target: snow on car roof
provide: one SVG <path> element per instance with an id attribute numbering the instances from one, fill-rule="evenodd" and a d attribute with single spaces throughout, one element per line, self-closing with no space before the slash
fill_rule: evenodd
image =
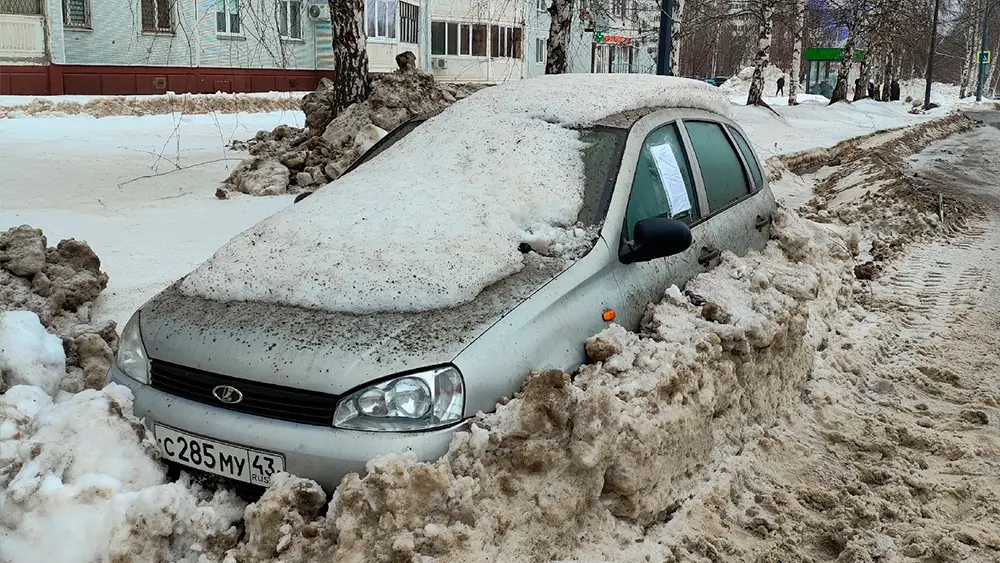
<path id="1" fill-rule="evenodd" d="M 698 81 L 651 75 L 558 75 L 529 79 L 487 88 L 453 105 L 362 166 L 235 237 L 182 281 L 182 293 L 223 301 L 260 301 L 333 311 L 360 313 L 429 310 L 456 306 L 473 300 L 484 288 L 522 269 L 525 260 L 517 246 L 528 239 L 537 248 L 540 237 L 580 237 L 583 230 L 573 228 L 582 205 L 584 167 L 581 152 L 584 145 L 575 129 L 616 114 L 646 107 L 679 107 L 708 110 L 729 116 L 731 103 L 714 87 Z"/>

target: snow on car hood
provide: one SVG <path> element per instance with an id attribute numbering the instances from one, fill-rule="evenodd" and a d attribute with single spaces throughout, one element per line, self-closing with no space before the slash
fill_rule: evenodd
<path id="1" fill-rule="evenodd" d="M 332 311 L 360 313 L 419 311 L 452 307 L 471 301 L 486 287 L 520 270 L 525 262 L 518 244 L 530 240 L 533 247 L 579 248 L 579 243 L 545 245 L 542 238 L 578 238 L 582 231 L 574 228 L 582 204 L 584 166 L 581 154 L 584 145 L 574 129 L 615 114 L 644 107 L 688 107 L 729 115 L 729 101 L 714 88 L 698 81 L 649 75 L 592 76 L 567 75 L 542 77 L 488 88 L 459 102 L 427 122 L 363 166 L 233 238 L 181 283 L 182 293 L 223 301 L 260 301 Z"/>

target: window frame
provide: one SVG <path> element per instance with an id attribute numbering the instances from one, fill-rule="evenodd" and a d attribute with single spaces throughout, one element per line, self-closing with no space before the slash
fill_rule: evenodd
<path id="1" fill-rule="evenodd" d="M 506 58 L 516 60 L 523 60 L 523 52 L 524 30 L 523 26 L 511 25 L 504 26 L 478 22 L 462 22 L 446 20 L 431 20 L 431 56 L 440 57 L 453 57 L 487 59 Z M 443 26 L 444 33 L 443 42 L 443 53 L 434 53 L 434 30 L 436 26 Z M 482 32 L 486 33 L 485 44 L 485 54 L 476 54 L 476 46 L 477 28 L 481 28 Z M 456 53 L 450 53 L 451 26 L 455 26 L 458 37 L 455 43 Z M 493 42 L 497 43 L 497 51 L 503 50 L 504 54 L 494 53 Z M 498 29 L 499 33 L 493 34 Z"/>
<path id="2" fill-rule="evenodd" d="M 536 50 L 535 63 L 540 64 L 545 63 L 547 59 L 547 39 L 543 38 L 536 37 L 536 44 L 535 46 Z"/>
<path id="3" fill-rule="evenodd" d="M 391 44 L 400 42 L 400 13 L 399 4 L 402 4 L 401 0 L 365 0 L 363 18 L 364 16 L 365 28 L 368 42 Z M 378 11 L 376 6 L 376 34 L 372 34 L 368 33 L 368 21 L 369 5 L 375 6 L 380 5 L 395 5 L 394 16 L 392 19 L 392 26 L 393 38 L 386 35 L 378 35 L 379 28 Z M 388 33 L 390 26 L 386 24 L 384 32 Z M 382 23 L 389 24 L 384 17 Z"/>
<path id="4" fill-rule="evenodd" d="M 216 35 L 226 37 L 244 37 L 244 27 L 242 22 L 240 0 L 220 0 L 216 0 Z M 219 30 L 218 25 L 218 14 L 220 13 L 225 14 L 226 30 Z M 237 31 L 232 31 L 233 16 L 235 16 L 238 27 Z M 221 13 L 218 9 L 218 5 L 220 1 L 222 2 L 223 10 Z M 235 13 L 231 11 L 232 3 L 237 7 Z"/>
<path id="5" fill-rule="evenodd" d="M 537 13 L 548 13 L 548 2 L 545 0 L 535 0 L 535 8 Z"/>
<path id="6" fill-rule="evenodd" d="M 82 22 L 76 22 L 70 21 L 71 13 L 69 7 L 70 0 L 62 0 L 63 18 L 63 25 L 65 28 L 76 29 L 92 29 L 92 0 L 81 0 L 84 5 L 84 16 Z"/>
<path id="7" fill-rule="evenodd" d="M 682 129 L 686 147 L 693 156 L 692 161 L 697 172 L 696 182 L 700 184 L 706 200 L 705 204 L 708 211 L 699 222 L 712 218 L 738 205 L 758 193 L 760 191 L 753 189 L 755 183 L 740 150 L 728 130 L 729 123 L 715 119 L 704 117 L 682 117 L 678 120 L 682 123 Z M 686 122 L 702 122 L 714 124 L 721 128 L 726 139 L 741 165 L 741 169 L 748 189 L 747 193 L 718 209 L 713 209 L 708 202 L 708 191 L 705 183 L 700 161 L 687 130 Z"/>
<path id="8" fill-rule="evenodd" d="M 751 195 L 758 193 L 762 190 L 767 181 L 766 176 L 766 169 L 753 147 L 747 135 L 735 125 L 731 124 L 724 124 L 724 129 L 732 144 L 736 146 L 738 155 L 744 167 L 745 172 L 747 176 L 754 184 L 751 190 Z M 746 156 L 740 147 L 734 132 L 740 135 L 745 142 L 752 155 L 761 176 L 761 180 L 758 186 L 752 170 L 751 163 L 746 160 Z"/>
<path id="9" fill-rule="evenodd" d="M 680 156 L 685 159 L 691 178 L 691 189 L 693 197 L 691 204 L 693 210 L 697 212 L 697 217 L 686 224 L 691 228 L 703 222 L 708 216 L 703 213 L 705 203 L 703 199 L 704 193 L 699 178 L 700 170 L 689 155 L 694 152 L 686 136 L 682 119 L 678 117 L 655 125 L 645 132 L 639 142 L 637 158 L 631 175 L 628 179 L 629 184 L 628 192 L 623 209 L 619 241 L 619 258 L 630 250 L 628 243 L 630 242 L 628 223 L 628 207 L 631 202 L 636 183 L 636 179 L 639 173 L 639 164 L 642 160 L 641 156 L 649 138 L 663 129 L 673 127 L 677 133 L 677 137 L 683 152 Z"/>
<path id="10" fill-rule="evenodd" d="M 175 0 L 139 0 L 139 26 L 142 34 L 174 34 L 176 30 L 176 20 L 174 12 Z M 153 11 L 154 27 L 147 28 L 143 20 L 143 3 L 151 1 Z M 163 28 L 158 26 L 161 4 L 166 4 L 166 8 L 168 17 L 168 28 Z"/>
<path id="11" fill-rule="evenodd" d="M 284 41 L 304 41 L 303 18 L 303 8 L 306 6 L 304 0 L 276 0 L 275 4 L 277 25 L 279 38 Z M 292 4 L 298 4 L 298 36 L 291 35 L 292 26 L 291 7 Z M 285 5 L 285 17 L 281 18 L 281 7 Z M 282 35 L 282 23 L 285 27 L 285 33 Z"/>
<path id="12" fill-rule="evenodd" d="M 399 43 L 414 44 L 420 44 L 420 6 L 411 2 L 399 1 L 397 6 L 397 10 L 399 15 L 398 22 L 399 29 L 397 34 Z M 406 39 L 415 39 L 411 42 Z M 404 18 L 407 22 L 404 26 Z"/>

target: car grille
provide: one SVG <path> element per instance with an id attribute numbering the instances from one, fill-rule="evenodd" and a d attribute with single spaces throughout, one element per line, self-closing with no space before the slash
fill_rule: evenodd
<path id="1" fill-rule="evenodd" d="M 305 424 L 331 426 L 337 396 L 262 383 L 225 376 L 157 360 L 151 360 L 151 384 L 154 388 L 183 398 L 217 407 L 259 416 Z M 213 389 L 222 384 L 238 389 L 243 395 L 243 400 L 235 404 L 224 403 L 213 396 Z"/>

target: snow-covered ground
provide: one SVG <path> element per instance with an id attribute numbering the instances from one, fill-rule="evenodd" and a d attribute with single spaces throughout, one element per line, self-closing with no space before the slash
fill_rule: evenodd
<path id="1" fill-rule="evenodd" d="M 1000 374 L 996 330 L 1000 217 L 979 211 L 954 236 L 905 252 L 869 285 L 853 278 L 858 243 L 887 233 L 906 236 L 939 232 L 932 214 L 867 200 L 865 187 L 902 174 L 894 168 L 851 177 L 851 163 L 830 162 L 819 172 L 802 178 L 785 169 L 773 188 L 787 203 L 808 198 L 814 185 L 841 187 L 850 178 L 863 189 L 841 189 L 836 209 L 814 201 L 807 209 L 820 225 L 783 210 L 775 220 L 775 238 L 765 252 L 741 258 L 726 254 L 723 264 L 687 286 L 712 302 L 712 307 L 695 307 L 676 291 L 658 305 L 641 335 L 613 327 L 587 343 L 591 362 L 572 383 L 562 372 L 545 372 L 526 383 L 525 392 L 456 440 L 446 461 L 420 465 L 404 457 L 372 461 L 369 478 L 347 477 L 326 514 L 322 492 L 312 483 L 281 477 L 262 500 L 246 508 L 232 493 L 207 491 L 186 481 L 167 484 L 148 435 L 131 413 L 129 392 L 116 386 L 53 398 L 39 387 L 17 386 L 0 395 L 0 563 L 170 561 L 246 563 L 268 561 L 455 561 L 824 561 L 996 561 L 1000 550 L 1000 434 Z M 96 314 L 123 322 L 145 299 L 201 262 L 230 237 L 292 202 L 290 196 L 215 199 L 213 189 L 242 155 L 226 152 L 227 143 L 281 123 L 301 125 L 302 114 L 292 113 L 188 116 L 23 118 L 0 120 L 0 231 L 24 223 L 44 229 L 51 241 L 72 237 L 89 241 L 112 280 L 96 306 Z M 789 108 L 732 108 L 763 156 L 823 147 L 877 130 L 925 122 L 935 115 L 910 115 L 903 104 L 865 102 L 843 107 L 808 103 Z M 7 313 L 1 318 L 0 369 L 29 373 L 42 384 L 59 368 L 59 350 L 30 315 Z M 962 143 L 921 154 L 912 165 L 932 179 L 936 161 L 961 169 L 964 145 L 1000 141 L 1000 132 L 978 130 Z M 925 228 L 917 232 L 907 220 L 879 215 L 885 209 L 913 214 Z M 893 132 L 880 143 L 915 143 Z M 960 180 L 976 182 L 993 174 L 987 170 Z M 865 141 L 863 151 L 878 151 L 877 141 Z"/>

